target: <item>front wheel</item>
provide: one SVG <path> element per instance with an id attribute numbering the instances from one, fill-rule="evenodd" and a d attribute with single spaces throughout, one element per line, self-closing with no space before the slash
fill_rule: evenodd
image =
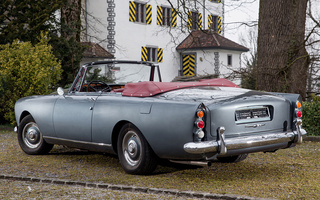
<path id="1" fill-rule="evenodd" d="M 249 154 L 242 154 L 240 155 L 231 156 L 225 157 L 217 157 L 218 161 L 225 163 L 233 163 L 242 161 L 246 159 L 248 155 Z"/>
<path id="2" fill-rule="evenodd" d="M 127 173 L 132 174 L 149 174 L 153 172 L 157 165 L 157 157 L 144 137 L 140 131 L 132 124 L 128 123 L 128 124 L 124 125 L 121 130 L 118 138 L 117 145 L 117 151 L 120 162 L 123 168 Z"/>
<path id="3" fill-rule="evenodd" d="M 27 116 L 23 118 L 18 128 L 18 141 L 21 148 L 25 153 L 32 155 L 41 154 L 45 154 L 49 152 L 53 147 L 53 144 L 49 144 L 44 141 L 42 134 L 40 131 L 38 126 L 35 121 L 31 115 L 27 115 Z"/>

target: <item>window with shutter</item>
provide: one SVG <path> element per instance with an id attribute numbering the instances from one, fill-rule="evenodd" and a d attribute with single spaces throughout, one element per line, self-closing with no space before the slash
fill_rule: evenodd
<path id="1" fill-rule="evenodd" d="M 200 30 L 202 27 L 202 15 L 201 13 L 189 11 L 188 14 L 188 29 L 195 30 Z"/>
<path id="2" fill-rule="evenodd" d="M 163 62 L 163 50 L 162 48 L 146 47 L 143 46 L 141 49 L 141 61 L 159 62 Z"/>
<path id="3" fill-rule="evenodd" d="M 145 4 L 132 1 L 129 1 L 129 21 L 134 22 L 138 22 L 142 23 L 151 24 L 152 22 L 152 6 L 148 4 Z"/>

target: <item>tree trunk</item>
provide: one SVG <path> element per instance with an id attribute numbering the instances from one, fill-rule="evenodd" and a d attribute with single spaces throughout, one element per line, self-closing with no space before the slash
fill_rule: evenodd
<path id="1" fill-rule="evenodd" d="M 81 23 L 80 19 L 81 11 L 81 1 L 79 0 L 66 0 L 64 5 L 61 9 L 61 17 L 62 25 L 61 32 L 62 36 L 66 38 L 68 40 L 72 38 L 73 36 L 74 40 L 81 42 L 80 41 L 80 35 Z"/>
<path id="2" fill-rule="evenodd" d="M 276 92 L 297 93 L 301 94 L 304 99 L 306 93 L 307 71 L 310 60 L 304 44 L 306 12 L 307 2 L 309 0 L 260 0 L 259 22 L 258 41 L 258 63 L 255 72 L 257 80 L 257 89 L 260 90 Z"/>

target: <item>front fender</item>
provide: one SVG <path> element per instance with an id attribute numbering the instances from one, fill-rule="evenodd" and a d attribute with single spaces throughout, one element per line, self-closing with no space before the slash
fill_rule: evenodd
<path id="1" fill-rule="evenodd" d="M 51 96 L 33 96 L 22 98 L 17 101 L 15 105 L 15 115 L 18 127 L 23 117 L 24 117 L 28 114 L 30 114 L 38 125 L 40 130 L 44 136 L 54 136 L 54 131 L 52 119 L 52 116 L 55 103 L 59 96 L 53 95 L 49 95 Z"/>

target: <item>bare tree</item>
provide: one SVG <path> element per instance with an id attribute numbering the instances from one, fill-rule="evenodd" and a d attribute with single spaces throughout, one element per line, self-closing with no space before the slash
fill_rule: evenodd
<path id="1" fill-rule="evenodd" d="M 255 71 L 257 83 L 256 87 L 260 90 L 279 92 L 300 93 L 304 98 L 306 93 L 307 72 L 310 61 L 310 59 L 305 47 L 305 28 L 307 0 L 292 1 L 290 0 L 279 0 L 275 1 L 265 0 L 260 0 L 258 44 L 258 64 Z"/>
<path id="2" fill-rule="evenodd" d="M 308 71 L 307 92 L 307 96 L 309 96 L 313 93 L 318 94 L 320 93 L 320 54 L 319 56 L 320 48 L 320 13 L 317 13 L 317 9 L 320 4 L 320 3 L 315 0 L 309 0 L 308 5 L 307 14 L 306 33 L 307 31 L 305 42 L 306 40 L 306 47 L 308 52 L 310 56 L 310 65 Z"/>

